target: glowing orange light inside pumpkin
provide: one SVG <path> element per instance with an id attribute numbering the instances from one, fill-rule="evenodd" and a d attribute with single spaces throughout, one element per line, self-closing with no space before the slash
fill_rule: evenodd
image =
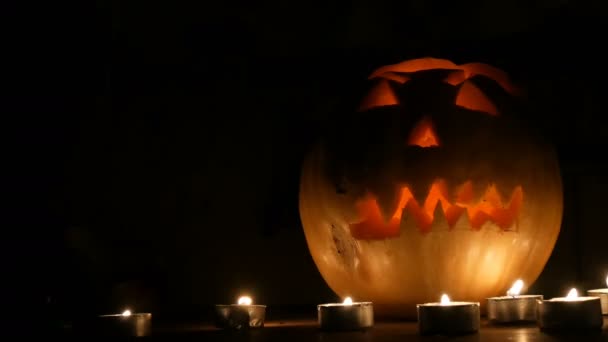
<path id="1" fill-rule="evenodd" d="M 465 108 L 472 110 L 483 112 L 494 116 L 498 115 L 498 111 L 496 107 L 488 97 L 477 87 L 470 82 L 469 81 L 465 81 L 460 88 L 458 94 L 456 98 L 456 105 Z"/>
<path id="2" fill-rule="evenodd" d="M 422 147 L 426 147 L 439 146 L 439 141 L 433 127 L 432 122 L 428 118 L 424 118 L 417 124 L 411 132 L 408 141 L 408 145 L 414 145 Z"/>
<path id="3" fill-rule="evenodd" d="M 474 76 L 479 75 L 492 79 L 504 89 L 511 94 L 516 94 L 520 92 L 511 82 L 507 74 L 503 71 L 487 64 L 481 63 L 470 63 L 458 65 L 448 60 L 427 57 L 418 59 L 410 60 L 391 65 L 387 65 L 377 69 L 370 75 L 369 79 L 380 77 L 385 78 L 387 73 L 412 73 L 420 71 L 436 69 L 455 70 L 446 78 L 445 82 L 453 85 L 457 85 Z"/>
<path id="4" fill-rule="evenodd" d="M 472 203 L 473 195 L 473 183 L 469 181 L 461 185 L 456 195 L 455 201 L 448 200 L 448 189 L 445 181 L 440 179 L 432 184 L 422 206 L 417 201 L 409 188 L 405 186 L 400 189 L 399 200 L 394 213 L 387 222 L 383 217 L 376 199 L 371 196 L 356 203 L 356 210 L 363 219 L 359 222 L 350 225 L 351 235 L 357 239 L 380 239 L 399 236 L 402 215 L 405 210 L 413 218 L 419 230 L 424 233 L 431 230 L 435 218 L 435 210 L 438 204 L 450 228 L 454 227 L 458 220 L 466 213 L 471 229 L 478 230 L 488 221 L 492 221 L 505 231 L 512 227 L 521 209 L 523 201 L 523 191 L 520 185 L 515 187 L 511 195 L 508 205 L 505 205 L 495 185 L 489 185 L 482 198 L 476 203 Z"/>
<path id="5" fill-rule="evenodd" d="M 400 104 L 392 90 L 388 80 L 403 84 L 407 82 L 412 78 L 402 73 L 415 73 L 419 71 L 437 69 L 452 70 L 443 81 L 448 84 L 460 87 L 455 102 L 456 106 L 489 114 L 494 116 L 499 114 L 495 105 L 479 88 L 468 80 L 477 75 L 483 76 L 494 81 L 506 91 L 516 95 L 519 91 L 511 83 L 506 73 L 494 67 L 481 63 L 472 63 L 457 65 L 447 60 L 432 58 L 421 58 L 379 68 L 372 73 L 369 79 L 381 79 L 368 94 L 361 104 L 359 110 L 364 111 L 375 107 L 396 105 Z"/>
<path id="6" fill-rule="evenodd" d="M 382 74 L 382 77 L 385 79 L 394 81 L 398 83 L 403 84 L 410 80 L 410 77 L 404 76 L 405 75 L 389 72 Z"/>
<path id="7" fill-rule="evenodd" d="M 426 70 L 436 69 L 457 70 L 461 69 L 458 65 L 446 59 L 430 58 L 420 58 L 418 59 L 408 60 L 396 64 L 383 66 L 374 71 L 370 76 L 370 79 L 381 76 L 387 72 L 400 72 L 409 73 Z"/>
<path id="8" fill-rule="evenodd" d="M 359 109 L 360 110 L 365 110 L 376 107 L 389 106 L 399 104 L 399 102 L 397 98 L 394 94 L 388 81 L 382 80 L 377 84 L 363 100 Z"/>

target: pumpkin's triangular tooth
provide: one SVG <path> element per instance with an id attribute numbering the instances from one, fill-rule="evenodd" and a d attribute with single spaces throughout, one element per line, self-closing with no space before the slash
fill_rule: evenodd
<path id="1" fill-rule="evenodd" d="M 512 191 L 511 195 L 508 201 L 508 205 L 509 209 L 514 210 L 518 213 L 521 209 L 521 207 L 524 197 L 523 190 L 521 186 L 516 186 Z"/>
<path id="2" fill-rule="evenodd" d="M 376 200 L 377 205 L 384 222 L 388 222 L 391 218 L 395 212 L 394 206 L 393 202 L 395 202 L 387 196 L 379 196 Z"/>
<path id="3" fill-rule="evenodd" d="M 515 189 L 517 185 L 514 181 L 513 184 L 504 184 L 507 182 L 496 182 L 492 184 L 496 189 L 500 196 L 504 207 L 508 206 L 509 203 Z"/>
<path id="4" fill-rule="evenodd" d="M 500 209 L 504 208 L 504 203 L 503 196 L 499 191 L 495 185 L 496 184 L 490 184 L 486 189 L 482 198 L 485 202 L 490 203 L 494 208 L 498 208 Z"/>
<path id="5" fill-rule="evenodd" d="M 412 232 L 417 231 L 419 230 L 418 223 L 415 218 L 411 211 L 411 208 L 414 204 L 410 202 L 403 209 L 401 223 L 400 227 L 402 232 Z"/>
<path id="6" fill-rule="evenodd" d="M 410 187 L 410 190 L 413 196 L 421 207 L 424 206 L 425 202 L 427 198 L 434 181 L 434 179 L 430 177 L 424 178 L 419 178 L 417 182 Z"/>
<path id="7" fill-rule="evenodd" d="M 445 211 L 446 218 L 448 219 L 448 224 L 451 230 L 452 229 L 453 229 L 455 225 L 462 215 L 466 215 L 468 210 L 464 207 L 457 205 L 453 205 L 448 208 L 450 209 Z"/>
<path id="8" fill-rule="evenodd" d="M 470 230 L 472 229 L 468 214 L 466 210 L 460 215 L 460 216 L 452 228 L 452 230 Z"/>
<path id="9" fill-rule="evenodd" d="M 473 201 L 475 197 L 474 192 L 473 182 L 469 180 L 465 181 L 455 187 L 455 190 L 453 190 L 452 198 L 454 199 L 454 204 L 459 205 L 465 206 Z"/>
<path id="10" fill-rule="evenodd" d="M 491 230 L 502 231 L 502 229 L 495 223 L 490 219 L 487 219 L 481 226 L 479 230 L 487 230 L 487 229 Z"/>
<path id="11" fill-rule="evenodd" d="M 433 222 L 431 231 L 445 231 L 449 230 L 449 225 L 442 206 L 441 202 L 437 202 L 433 215 Z"/>

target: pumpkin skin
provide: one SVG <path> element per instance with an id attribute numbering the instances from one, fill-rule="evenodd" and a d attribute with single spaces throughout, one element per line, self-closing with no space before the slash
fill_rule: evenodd
<path id="1" fill-rule="evenodd" d="M 299 204 L 300 215 L 308 246 L 317 268 L 331 289 L 341 297 L 350 296 L 357 300 L 373 301 L 378 315 L 415 318 L 415 304 L 438 300 L 443 292 L 455 300 L 479 301 L 483 306 L 487 297 L 505 294 L 516 279 L 522 279 L 527 286 L 537 279 L 552 252 L 560 230 L 563 202 L 560 172 L 553 149 L 510 113 L 509 99 L 518 93 L 504 72 L 487 65 L 475 63 L 458 65 L 443 59 L 423 58 L 380 68 L 370 76 L 371 89 L 348 123 L 315 146 L 304 162 L 301 177 Z"/>

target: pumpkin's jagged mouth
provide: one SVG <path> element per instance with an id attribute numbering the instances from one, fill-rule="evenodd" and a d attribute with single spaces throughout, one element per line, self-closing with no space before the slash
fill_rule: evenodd
<path id="1" fill-rule="evenodd" d="M 523 201 L 523 191 L 521 186 L 516 186 L 513 190 L 508 204 L 504 204 L 498 191 L 494 184 L 489 185 L 484 194 L 478 202 L 474 203 L 473 185 L 471 181 L 467 181 L 459 187 L 454 202 L 448 200 L 448 188 L 444 180 L 437 180 L 431 186 L 422 207 L 407 186 L 401 187 L 396 208 L 389 220 L 384 219 L 375 197 L 369 196 L 356 203 L 356 209 L 362 220 L 356 223 L 350 224 L 351 235 L 357 239 L 385 239 L 399 236 L 402 216 L 404 212 L 412 217 L 419 231 L 423 233 L 430 232 L 436 219 L 435 214 L 436 210 L 441 210 L 451 230 L 465 214 L 472 230 L 480 230 L 486 222 L 491 221 L 503 230 L 509 230 L 513 225 L 521 210 Z"/>

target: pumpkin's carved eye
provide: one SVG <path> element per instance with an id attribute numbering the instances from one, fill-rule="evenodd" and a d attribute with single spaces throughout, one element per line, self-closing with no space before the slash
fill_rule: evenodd
<path id="1" fill-rule="evenodd" d="M 430 147 L 439 146 L 440 142 L 437 135 L 432 122 L 428 117 L 424 117 L 416 124 L 410 133 L 407 143 L 409 146 Z"/>

